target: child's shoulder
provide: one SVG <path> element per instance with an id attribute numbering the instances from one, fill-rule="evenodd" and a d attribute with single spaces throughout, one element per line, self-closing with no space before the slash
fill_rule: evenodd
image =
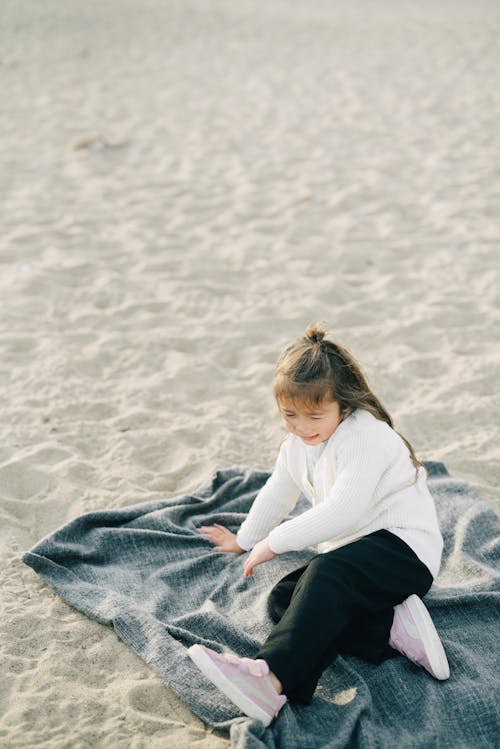
<path id="1" fill-rule="evenodd" d="M 375 417 L 372 413 L 365 409 L 357 408 L 342 422 L 329 440 L 333 447 L 338 447 L 344 443 L 348 443 L 354 440 L 372 444 L 379 442 L 393 441 L 397 436 L 393 429 L 384 421 Z"/>
<path id="2" fill-rule="evenodd" d="M 368 410 L 361 408 L 356 408 L 342 423 L 349 427 L 352 430 L 364 430 L 368 429 L 372 430 L 385 431 L 392 428 L 386 422 L 376 417 Z"/>

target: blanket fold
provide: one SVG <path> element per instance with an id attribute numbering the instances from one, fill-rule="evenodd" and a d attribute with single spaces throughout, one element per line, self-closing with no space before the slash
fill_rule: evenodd
<path id="1" fill-rule="evenodd" d="M 451 676 L 447 682 L 437 682 L 401 656 L 376 667 L 353 657 L 341 656 L 324 673 L 310 707 L 286 705 L 269 729 L 245 717 L 205 679 L 185 652 L 194 642 L 252 657 L 272 628 L 266 605 L 269 589 L 284 575 L 307 562 L 315 550 L 286 553 L 257 568 L 251 578 L 243 578 L 242 565 L 244 556 L 218 553 L 196 531 L 202 524 L 220 523 L 236 532 L 269 473 L 236 466 L 216 472 L 209 484 L 193 494 L 138 504 L 124 509 L 98 511 L 79 516 L 43 539 L 24 555 L 22 560 L 40 575 L 65 602 L 104 625 L 113 626 L 115 633 L 155 670 L 164 681 L 207 724 L 230 731 L 233 748 L 281 747 L 285 749 L 386 749 L 391 746 L 420 749 L 439 747 L 482 749 L 498 746 L 500 727 L 498 717 L 500 660 L 498 651 L 500 588 L 500 520 L 467 484 L 450 476 L 442 463 L 425 462 L 445 542 L 442 571 L 425 599 L 449 657 Z M 292 515 L 298 514 L 308 506 L 302 497 Z"/>

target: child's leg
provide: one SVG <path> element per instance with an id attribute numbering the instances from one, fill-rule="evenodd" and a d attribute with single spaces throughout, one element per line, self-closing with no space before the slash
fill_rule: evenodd
<path id="1" fill-rule="evenodd" d="M 269 595 L 267 603 L 268 612 L 272 621 L 276 624 L 279 622 L 290 604 L 296 585 L 300 578 L 307 568 L 308 564 L 293 571 L 284 577 L 274 586 Z"/>
<path id="2" fill-rule="evenodd" d="M 370 643 L 370 651 L 377 653 L 386 649 L 392 622 L 391 609 L 412 593 L 425 594 L 432 583 L 432 576 L 427 568 L 404 542 L 387 531 L 379 531 L 334 551 L 318 555 L 311 560 L 297 582 L 287 609 L 256 656 L 266 661 L 283 685 L 283 691 L 291 701 L 309 703 L 322 672 L 332 662 L 347 638 L 349 643 L 349 631 L 350 623 L 374 617 L 378 625 L 375 641 Z"/>
<path id="3" fill-rule="evenodd" d="M 394 617 L 394 608 L 390 607 L 379 614 L 373 613 L 365 617 L 362 612 L 356 619 L 351 620 L 348 627 L 340 636 L 338 640 L 338 653 L 356 656 L 374 664 L 378 664 L 397 655 L 396 651 L 391 647 L 386 639 L 387 633 L 391 628 Z"/>
<path id="4" fill-rule="evenodd" d="M 345 632 L 340 635 L 338 652 L 357 656 L 377 664 L 388 658 L 398 655 L 385 638 L 393 623 L 394 609 L 390 607 L 377 615 L 373 614 L 366 619 L 361 616 L 356 621 L 351 621 Z M 307 564 L 293 571 L 281 579 L 270 592 L 268 599 L 268 612 L 272 621 L 276 624 L 280 621 L 290 604 L 297 583 L 309 565 Z"/>

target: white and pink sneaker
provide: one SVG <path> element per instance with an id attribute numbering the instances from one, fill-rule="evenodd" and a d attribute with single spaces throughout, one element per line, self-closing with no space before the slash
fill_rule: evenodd
<path id="1" fill-rule="evenodd" d="M 389 645 L 404 655 L 414 663 L 424 668 L 435 678 L 439 680 L 445 680 L 449 678 L 450 672 L 446 655 L 438 634 L 430 616 L 422 600 L 414 593 L 402 603 L 394 607 L 394 618 L 390 634 Z"/>
<path id="2" fill-rule="evenodd" d="M 258 719 L 267 727 L 287 700 L 286 696 L 278 693 L 271 681 L 267 663 L 261 659 L 241 658 L 230 653 L 220 654 L 202 645 L 196 644 L 188 648 L 188 654 L 204 675 L 224 693 L 239 709 L 249 717 Z"/>

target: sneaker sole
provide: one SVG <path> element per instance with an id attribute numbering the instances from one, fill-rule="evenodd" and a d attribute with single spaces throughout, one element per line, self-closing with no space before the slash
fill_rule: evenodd
<path id="1" fill-rule="evenodd" d="M 219 670 L 204 650 L 202 646 L 195 644 L 188 649 L 188 654 L 193 661 L 204 675 L 214 684 L 241 710 L 249 717 L 260 720 L 266 727 L 270 724 L 274 716 L 271 717 L 242 692 L 225 676 Z"/>
<path id="2" fill-rule="evenodd" d="M 409 597 L 406 602 L 410 611 L 412 617 L 419 631 L 424 633 L 425 637 L 424 642 L 426 653 L 430 664 L 436 679 L 441 680 L 449 679 L 450 673 L 447 657 L 434 624 L 425 606 L 419 597 L 414 594 Z"/>

